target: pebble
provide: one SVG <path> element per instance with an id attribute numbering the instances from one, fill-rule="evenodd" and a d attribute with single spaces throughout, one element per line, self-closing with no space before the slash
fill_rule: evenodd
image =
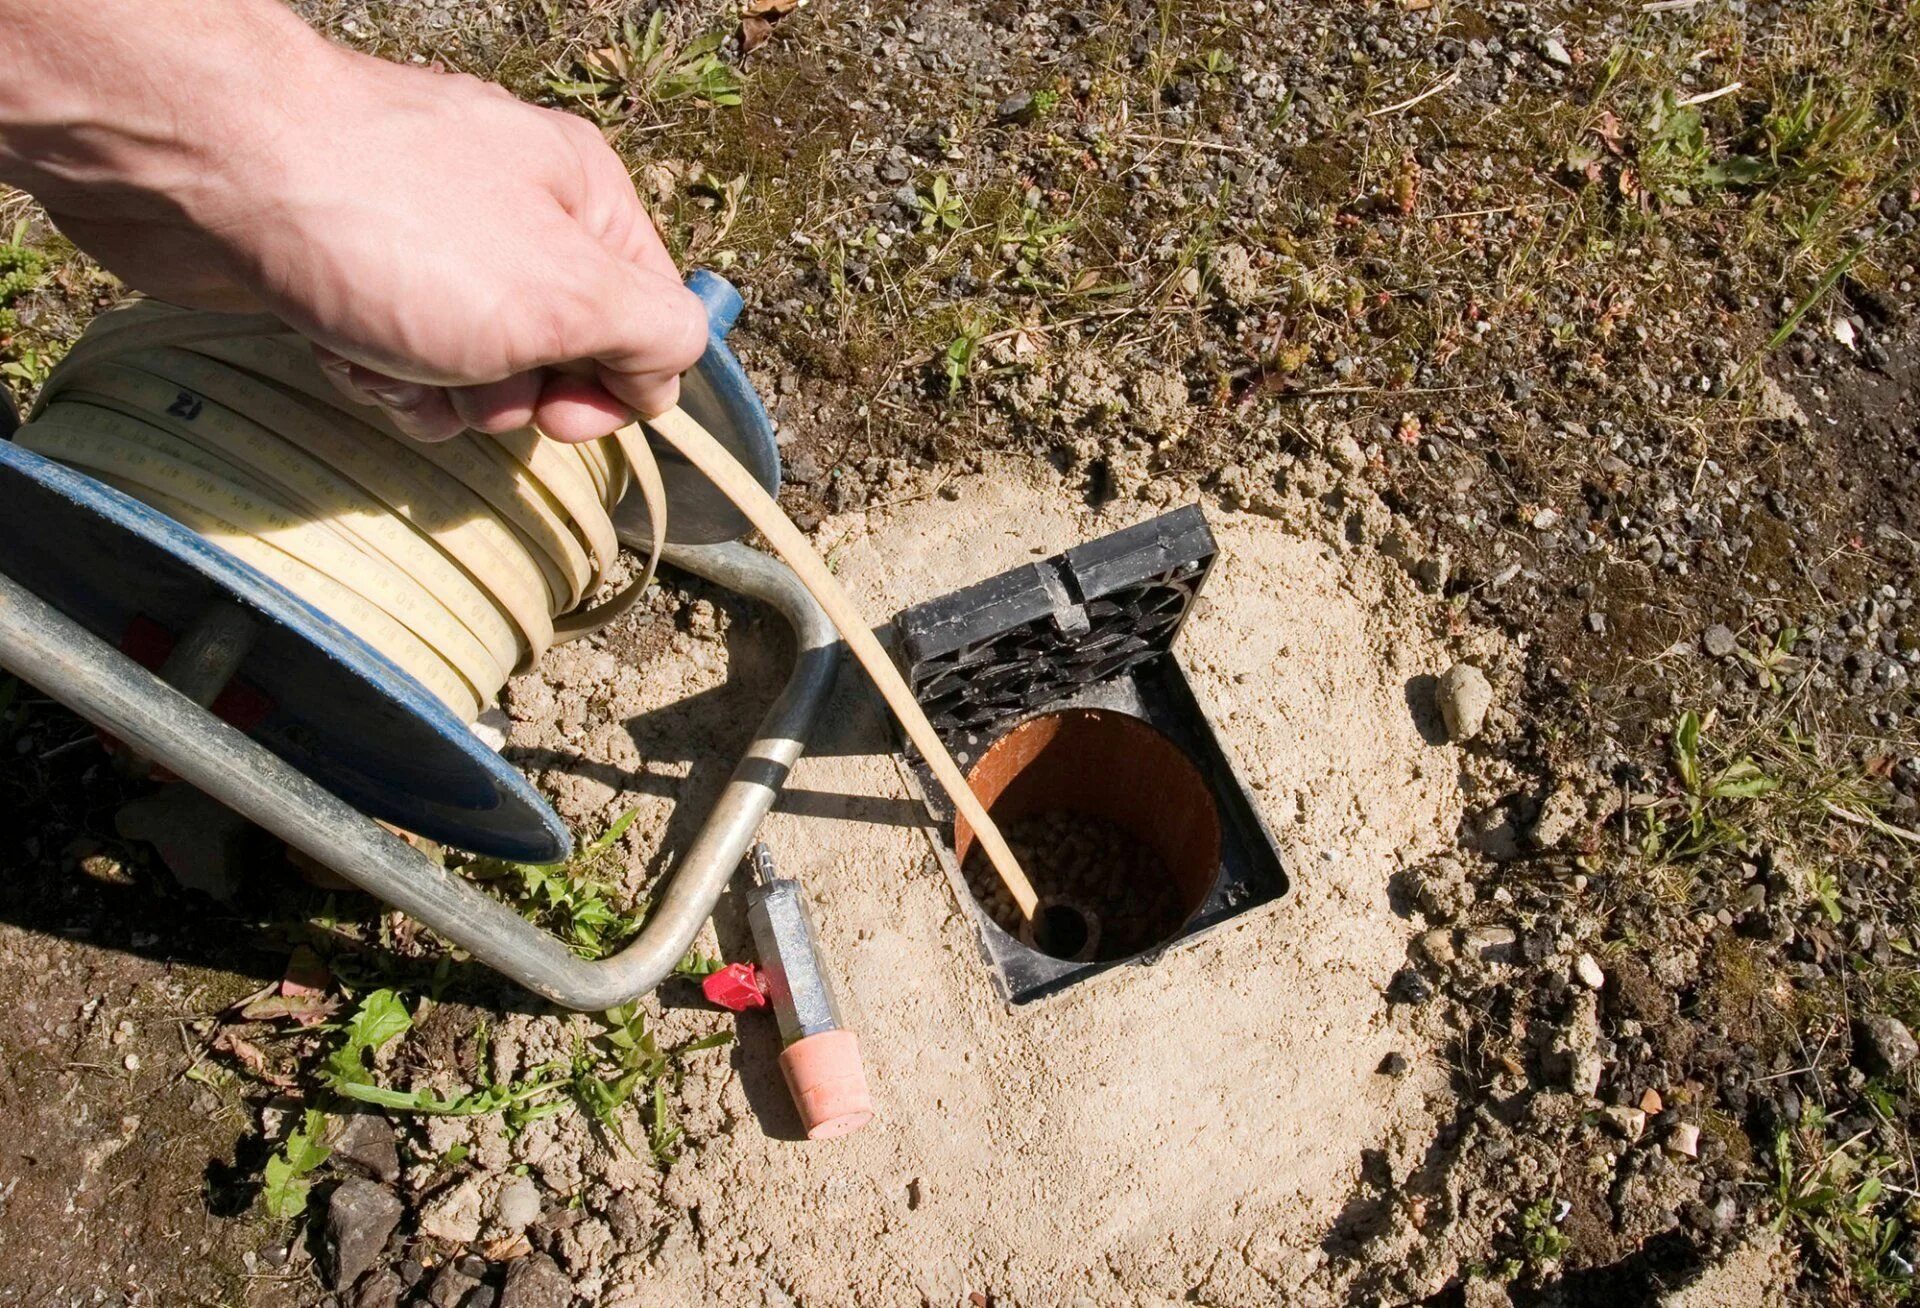
<path id="1" fill-rule="evenodd" d="M 499 1301 L 499 1308 L 569 1308 L 574 1298 L 573 1287 L 552 1258 L 542 1253 L 535 1253 L 510 1263 Z"/>
<path id="2" fill-rule="evenodd" d="M 1666 1148 L 1676 1154 L 1690 1158 L 1698 1158 L 1700 1129 L 1696 1124 L 1688 1122 L 1677 1122 L 1670 1130 L 1664 1142 Z"/>
<path id="3" fill-rule="evenodd" d="M 494 1220 L 496 1225 L 506 1232 L 518 1233 L 539 1219 L 541 1211 L 540 1188 L 526 1176 L 513 1176 L 503 1183 L 494 1203 Z"/>
<path id="4" fill-rule="evenodd" d="M 1581 953 L 1576 959 L 1574 965 L 1574 974 L 1581 984 L 1592 990 L 1601 990 L 1605 981 L 1605 976 L 1598 962 L 1589 953 Z"/>
<path id="5" fill-rule="evenodd" d="M 450 1265 L 443 1268 L 434 1279 L 427 1293 L 426 1302 L 432 1308 L 478 1308 L 473 1303 L 476 1293 L 486 1289 L 480 1281 L 468 1275 L 456 1266 Z"/>
<path id="6" fill-rule="evenodd" d="M 1854 1023 L 1854 1060 L 1862 1070 L 1874 1076 L 1894 1076 L 1908 1067 L 1920 1053 L 1920 1047 L 1904 1024 L 1892 1016 L 1877 1014 L 1861 1018 Z"/>
<path id="7" fill-rule="evenodd" d="M 1732 655 L 1737 647 L 1736 638 L 1730 628 L 1723 624 L 1715 624 L 1705 629 L 1701 638 L 1703 648 L 1710 655 L 1717 658 L 1724 658 Z"/>
<path id="8" fill-rule="evenodd" d="M 1638 1108 L 1624 1105 L 1611 1105 L 1602 1110 L 1602 1115 L 1608 1125 L 1630 1142 L 1638 1141 L 1644 1133 L 1647 1122 L 1647 1114 Z"/>
<path id="9" fill-rule="evenodd" d="M 1557 849 L 1569 843 L 1584 827 L 1588 819 L 1588 807 L 1585 799 L 1572 785 L 1562 782 L 1555 785 L 1544 800 L 1528 836 L 1534 847 L 1543 850 Z"/>
<path id="10" fill-rule="evenodd" d="M 338 1118 L 328 1141 L 333 1160 L 350 1164 L 376 1181 L 391 1183 L 401 1175 L 395 1130 L 386 1118 L 376 1113 L 353 1113 Z"/>
<path id="11" fill-rule="evenodd" d="M 1597 1093 L 1604 1071 L 1604 1061 L 1596 1050 L 1581 1050 L 1573 1053 L 1568 1060 L 1568 1088 L 1574 1094 L 1591 1097 Z"/>
<path id="12" fill-rule="evenodd" d="M 1571 55 L 1562 42 L 1555 37 L 1547 37 L 1542 43 L 1540 53 L 1546 61 L 1561 67 L 1571 67 L 1573 63 Z"/>
<path id="13" fill-rule="evenodd" d="M 1022 92 L 1007 98 L 1000 103 L 996 111 L 996 118 L 1001 124 L 1030 123 L 1035 116 L 1033 97 L 1030 92 Z"/>
<path id="14" fill-rule="evenodd" d="M 406 1285 L 394 1271 L 383 1268 L 367 1274 L 354 1289 L 348 1301 L 350 1308 L 396 1308 L 406 1292 Z"/>
<path id="15" fill-rule="evenodd" d="M 1514 961 L 1517 955 L 1517 933 L 1511 928 L 1500 926 L 1481 926 L 1468 929 L 1461 934 L 1461 951 L 1486 963 L 1502 963 Z"/>
<path id="16" fill-rule="evenodd" d="M 372 1181 L 356 1177 L 343 1181 L 330 1195 L 325 1234 L 325 1262 L 331 1287 L 341 1291 L 351 1286 L 376 1263 L 403 1215 L 403 1204 L 388 1188 Z"/>
<path id="17" fill-rule="evenodd" d="M 1459 742 L 1471 739 L 1481 732 L 1492 701 L 1492 688 L 1483 672 L 1469 663 L 1456 663 L 1440 677 L 1436 691 L 1436 701 L 1450 739 Z"/>

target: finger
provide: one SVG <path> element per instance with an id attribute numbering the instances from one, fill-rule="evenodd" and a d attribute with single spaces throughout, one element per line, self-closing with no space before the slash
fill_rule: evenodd
<path id="1" fill-rule="evenodd" d="M 569 443 L 577 443 L 605 437 L 630 421 L 632 416 L 627 403 L 610 393 L 593 379 L 565 373 L 553 373 L 545 379 L 534 414 L 533 426 L 549 438 Z"/>
<path id="2" fill-rule="evenodd" d="M 312 350 L 315 360 L 325 377 L 348 399 L 353 403 L 370 406 L 375 404 L 373 398 L 355 384 L 352 378 L 353 363 L 326 347 L 314 344 Z"/>
<path id="3" fill-rule="evenodd" d="M 644 417 L 652 417 L 665 412 L 678 404 L 680 392 L 680 375 L 676 373 L 624 373 L 604 368 L 600 372 L 601 386 L 628 408 Z"/>
<path id="4" fill-rule="evenodd" d="M 384 410 L 397 429 L 413 439 L 425 442 L 443 441 L 461 433 L 466 426 L 455 412 L 444 388 L 394 378 L 357 364 L 349 364 L 349 377 L 352 384 L 367 395 L 372 402 Z"/>
<path id="5" fill-rule="evenodd" d="M 521 429 L 533 423 L 545 376 L 542 370 L 528 370 L 494 383 L 449 388 L 448 394 L 455 412 L 470 429 L 496 434 Z"/>
<path id="6" fill-rule="evenodd" d="M 585 353 L 599 364 L 599 381 L 607 390 L 645 416 L 655 416 L 678 401 L 678 376 L 694 365 L 708 347 L 708 322 L 703 304 L 677 280 L 611 259 L 596 320 L 603 336 Z"/>

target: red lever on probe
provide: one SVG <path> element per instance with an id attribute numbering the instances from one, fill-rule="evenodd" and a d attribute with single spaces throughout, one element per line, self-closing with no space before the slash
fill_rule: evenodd
<path id="1" fill-rule="evenodd" d="M 707 975 L 702 982 L 702 991 L 708 1001 L 735 1012 L 739 1012 L 768 1007 L 770 1003 L 766 983 L 758 968 L 752 963 L 732 963 Z"/>

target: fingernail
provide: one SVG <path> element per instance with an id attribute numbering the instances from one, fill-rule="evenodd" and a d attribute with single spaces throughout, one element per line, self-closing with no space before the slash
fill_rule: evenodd
<path id="1" fill-rule="evenodd" d="M 428 389 L 422 385 L 397 381 L 384 381 L 377 384 L 364 385 L 362 389 L 382 405 L 394 409 L 411 409 L 419 407 L 428 397 Z"/>

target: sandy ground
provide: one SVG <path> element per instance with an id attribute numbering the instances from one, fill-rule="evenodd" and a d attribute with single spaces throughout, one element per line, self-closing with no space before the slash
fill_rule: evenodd
<path id="1" fill-rule="evenodd" d="M 1396 1159 L 1430 1139 L 1429 1099 L 1444 1092 L 1445 1071 L 1422 1036 L 1394 1018 L 1382 996 L 1412 929 L 1389 905 L 1390 874 L 1450 845 L 1462 810 L 1453 747 L 1426 743 L 1407 684 L 1453 661 L 1428 632 L 1445 629 L 1431 602 L 1373 553 L 1348 555 L 1267 519 L 1209 510 L 1223 554 L 1179 651 L 1249 776 L 1290 863 L 1294 893 L 1148 968 L 1127 968 L 1016 1011 L 998 1000 L 891 749 L 891 736 L 865 686 L 846 677 L 765 835 L 787 870 L 808 884 L 880 1104 L 875 1124 L 843 1142 L 800 1143 L 772 1063 L 772 1036 L 748 1017 L 731 1064 L 689 1078 L 690 1119 L 716 1119 L 721 1128 L 668 1174 L 664 1199 L 690 1215 L 655 1250 L 610 1257 L 604 1302 L 954 1303 L 978 1292 L 1016 1303 L 1147 1302 L 1196 1294 L 1211 1303 L 1264 1303 L 1312 1278 L 1370 1149 Z M 1083 512 L 1043 466 L 1007 461 L 922 499 L 831 523 L 820 537 L 842 580 L 873 617 L 1124 525 L 1133 518 Z M 1377 1070 L 1392 1052 L 1409 1056 L 1412 1072 L 1396 1079 Z"/>

